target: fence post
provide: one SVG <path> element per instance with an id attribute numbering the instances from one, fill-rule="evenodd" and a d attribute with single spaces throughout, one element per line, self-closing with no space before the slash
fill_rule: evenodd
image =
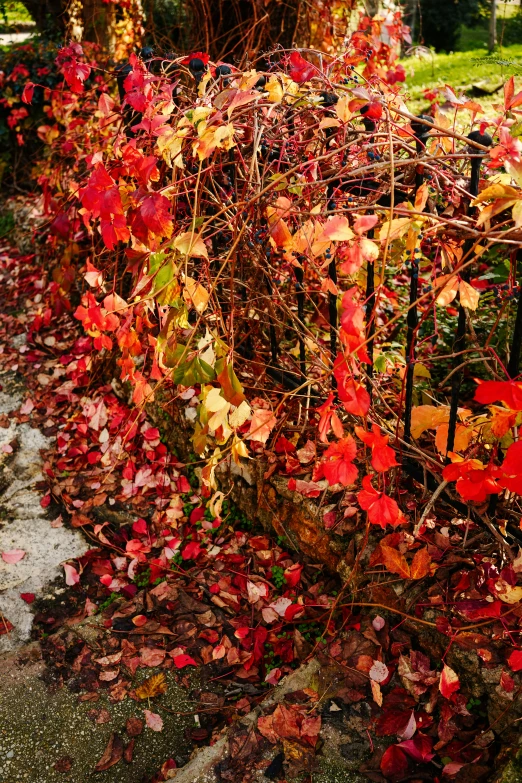
<path id="1" fill-rule="evenodd" d="M 450 404 L 450 409 L 446 455 L 454 449 L 460 391 L 464 374 L 462 368 L 453 374 Z M 459 306 L 457 330 L 452 353 L 457 354 L 454 358 L 454 367 L 457 368 L 462 362 L 462 356 L 461 351 L 465 348 L 466 325 L 466 309 L 460 302 Z M 467 148 L 473 156 L 471 160 L 471 175 L 469 191 L 473 199 L 477 196 L 479 191 L 480 169 L 485 152 L 480 152 L 475 148 Z M 475 131 L 468 135 L 468 139 L 489 148 L 493 142 L 492 138 L 489 134 Z M 469 282 L 471 275 L 471 269 L 469 265 L 461 274 L 462 281 Z M 468 239 L 464 245 L 464 258 L 470 251 L 473 243 Z M 468 205 L 468 215 L 472 213 L 472 208 Z"/>
<path id="2" fill-rule="evenodd" d="M 516 378 L 519 374 L 520 360 L 522 345 L 522 286 L 520 286 L 518 294 L 517 310 L 514 327 L 511 345 L 509 360 L 507 367 L 507 372 L 510 379 Z M 515 269 L 514 280 L 516 284 L 519 267 L 522 266 L 522 249 L 518 248 L 515 257 Z"/>
<path id="3" fill-rule="evenodd" d="M 411 422 L 413 403 L 413 395 L 415 360 L 415 347 L 416 331 L 418 324 L 418 315 L 417 310 L 419 265 L 415 248 L 411 260 L 409 309 L 407 314 L 406 371 L 405 405 L 404 420 L 404 441 L 409 444 L 411 440 Z M 417 118 L 425 122 L 410 122 L 416 141 L 416 150 L 419 157 L 424 153 L 430 129 L 425 123 L 433 124 L 433 118 L 428 115 L 421 114 Z M 415 194 L 424 183 L 424 168 L 422 163 L 417 163 L 415 171 Z"/>

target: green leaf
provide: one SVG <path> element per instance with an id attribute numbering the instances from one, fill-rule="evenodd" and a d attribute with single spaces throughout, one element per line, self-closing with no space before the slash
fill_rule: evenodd
<path id="1" fill-rule="evenodd" d="M 215 373 L 213 368 L 198 356 L 196 356 L 188 362 L 183 362 L 173 373 L 173 381 L 177 384 L 182 385 L 186 387 L 209 382 L 215 379 Z"/>

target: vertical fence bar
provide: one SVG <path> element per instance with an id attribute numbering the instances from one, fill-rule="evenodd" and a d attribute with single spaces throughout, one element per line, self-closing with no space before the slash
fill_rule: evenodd
<path id="1" fill-rule="evenodd" d="M 304 307 L 305 301 L 304 278 L 304 268 L 301 266 L 296 266 L 294 269 L 296 280 L 296 292 L 298 315 L 298 325 L 299 331 L 298 335 L 300 371 L 304 379 L 306 376 L 306 357 L 304 336 L 301 328 L 304 323 Z M 303 261 L 301 258 L 300 262 L 302 265 Z"/>
<path id="2" fill-rule="evenodd" d="M 508 375 L 510 379 L 514 379 L 519 375 L 520 361 L 522 346 L 522 286 L 520 286 L 518 294 L 517 309 L 512 339 L 509 360 L 507 367 Z M 522 249 L 519 248 L 516 253 L 515 260 L 514 280 L 516 284 L 520 266 L 522 265 Z"/>
<path id="3" fill-rule="evenodd" d="M 460 393 L 464 374 L 462 367 L 453 374 L 450 404 L 450 409 L 446 455 L 454 449 Z M 459 302 L 457 331 L 453 347 L 453 354 L 461 354 L 454 357 L 454 368 L 459 367 L 463 360 L 461 352 L 465 349 L 466 326 L 466 308 Z M 477 196 L 479 191 L 480 170 L 484 153 L 480 153 L 480 157 L 477 157 L 477 148 L 468 148 L 470 153 L 475 156 L 471 159 L 471 175 L 469 192 L 473 198 Z M 491 146 L 493 141 L 491 135 L 474 131 L 468 135 L 468 139 L 487 147 Z M 471 275 L 471 269 L 469 266 L 462 272 L 461 277 L 465 282 L 469 282 Z M 464 245 L 464 258 L 470 251 L 473 243 L 468 239 Z M 468 205 L 468 214 L 472 213 L 472 208 Z"/>
<path id="4" fill-rule="evenodd" d="M 409 444 L 411 440 L 411 421 L 413 405 L 413 394 L 415 363 L 415 350 L 416 332 L 418 324 L 418 314 L 417 310 L 419 267 L 418 259 L 414 248 L 411 262 L 409 308 L 407 314 L 406 371 L 405 407 L 404 418 L 404 441 Z M 425 122 L 432 124 L 433 120 L 430 116 L 422 114 L 417 118 L 424 122 L 411 121 L 411 127 L 415 135 L 417 156 L 421 157 L 425 149 L 430 130 Z M 416 166 L 415 177 L 415 194 L 424 183 L 424 167 L 419 161 Z"/>

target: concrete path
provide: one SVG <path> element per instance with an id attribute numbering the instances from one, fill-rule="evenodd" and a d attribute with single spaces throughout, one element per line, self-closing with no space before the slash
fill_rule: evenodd
<path id="1" fill-rule="evenodd" d="M 34 33 L 28 32 L 21 32 L 19 33 L 8 33 L 0 34 L 0 46 L 6 46 L 26 41 L 32 37 Z"/>
<path id="2" fill-rule="evenodd" d="M 80 556 L 90 547 L 80 532 L 64 527 L 51 527 L 51 521 L 40 505 L 42 494 L 35 486 L 42 479 L 40 450 L 49 447 L 51 441 L 27 423 L 21 424 L 12 416 L 8 428 L 0 427 L 0 554 L 20 549 L 27 553 L 17 563 L 7 563 L 0 555 L 0 613 L 15 628 L 0 636 L 0 651 L 15 650 L 30 639 L 32 620 L 31 605 L 21 598 L 21 594 L 33 593 L 38 598 L 45 597 L 51 583 L 64 572 L 61 563 L 68 559 Z M 12 377 L 2 376 L 0 380 L 3 388 L 0 394 L 0 415 L 9 414 L 20 407 L 25 396 L 22 386 Z"/>

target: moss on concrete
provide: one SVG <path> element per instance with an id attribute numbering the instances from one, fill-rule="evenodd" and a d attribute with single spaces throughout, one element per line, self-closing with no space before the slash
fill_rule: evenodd
<path id="1" fill-rule="evenodd" d="M 191 716 L 173 714 L 177 712 L 190 712 L 191 706 L 186 692 L 178 686 L 173 676 L 167 673 L 168 689 L 165 695 L 153 700 L 150 705 L 127 698 L 118 703 L 113 703 L 101 692 L 98 702 L 81 702 L 65 686 L 51 693 L 40 678 L 44 668 L 41 661 L 19 665 L 13 657 L 0 660 L 3 672 L 0 688 L 0 783 L 84 783 L 95 780 L 110 783 L 135 783 L 154 774 L 168 757 L 178 758 L 181 763 L 188 761 L 190 745 L 185 738 L 185 730 L 195 723 Z M 136 738 L 133 761 L 128 765 L 123 759 L 104 773 L 95 773 L 94 768 L 103 753 L 112 732 L 119 733 L 125 744 L 130 740 L 125 731 L 126 719 L 132 716 L 143 718 L 143 709 L 147 707 L 161 715 L 165 724 L 162 732 L 155 732 L 145 726 L 141 735 Z M 106 709 L 110 715 L 110 721 L 99 725 L 87 714 L 93 710 Z M 70 757 L 73 763 L 69 772 L 60 772 L 53 767 L 63 757 Z M 139 679 L 152 675 L 155 670 L 149 669 Z"/>

